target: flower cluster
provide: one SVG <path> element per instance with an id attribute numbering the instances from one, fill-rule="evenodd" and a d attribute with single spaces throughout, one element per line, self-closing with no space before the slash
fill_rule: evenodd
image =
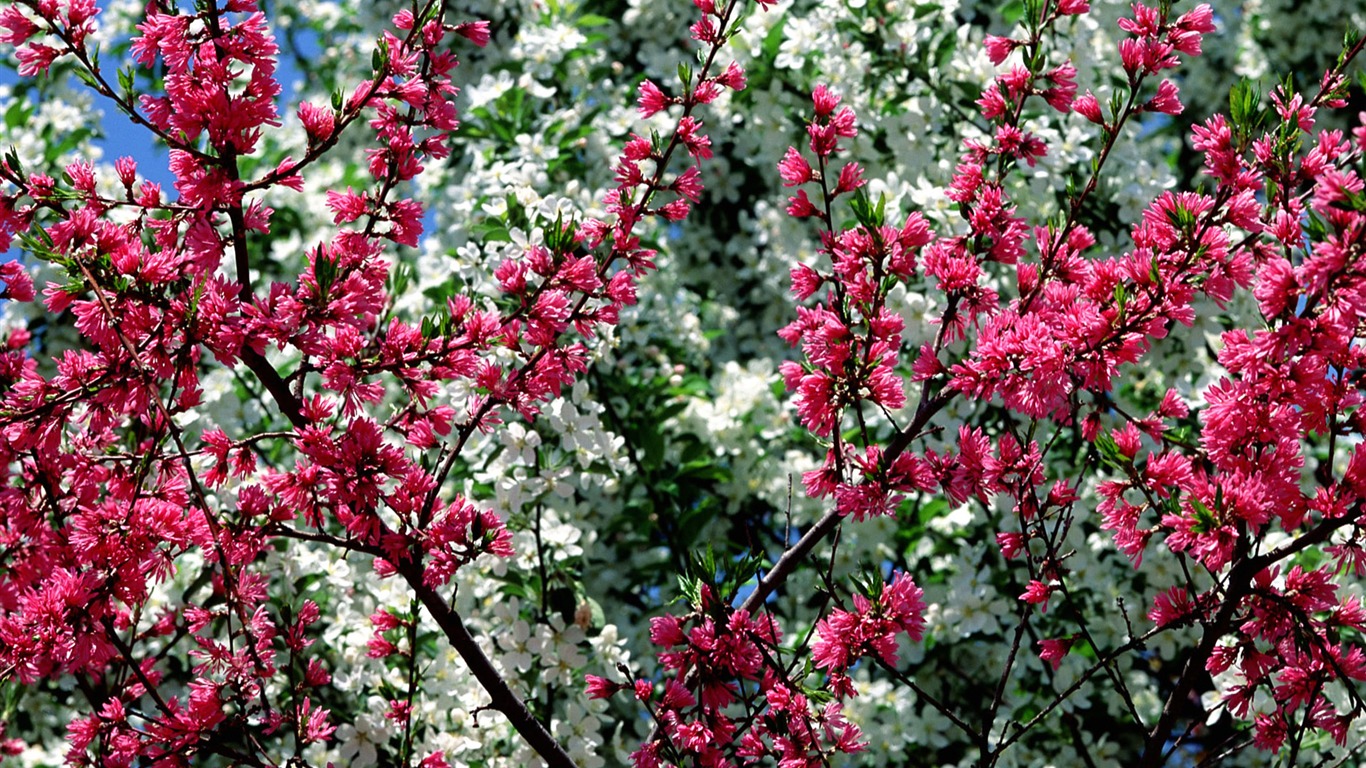
<path id="1" fill-rule="evenodd" d="M 658 733 L 631 756 L 637 768 L 650 768 L 686 762 L 703 766 L 760 765 L 770 758 L 793 764 L 808 764 L 838 753 L 856 753 L 864 748 L 858 727 L 846 719 L 838 702 L 831 701 L 822 707 L 810 699 L 774 655 L 780 653 L 781 631 L 770 615 L 752 619 L 748 611 L 721 609 L 707 584 L 701 586 L 699 610 L 686 620 L 667 615 L 651 620 L 650 636 L 668 676 L 659 696 L 650 680 L 638 679 L 632 685 L 616 684 L 594 675 L 587 678 L 590 695 L 601 697 L 629 689 L 650 708 Z M 758 717 L 740 719 L 738 705 L 759 709 Z M 910 623 L 915 606 L 906 605 L 905 618 Z"/>

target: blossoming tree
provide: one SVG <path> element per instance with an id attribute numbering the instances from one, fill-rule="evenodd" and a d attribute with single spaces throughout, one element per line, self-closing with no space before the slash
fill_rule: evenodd
<path id="1" fill-rule="evenodd" d="M 1039 0 L 1003 4 L 721 3 L 317 3 L 19 0 L 0 11 L 19 80 L 7 92 L 0 215 L 6 324 L 0 363 L 0 724 L 4 757 L 33 765 L 962 765 L 1350 763 L 1366 743 L 1360 578 L 1365 572 L 1358 329 L 1366 312 L 1366 137 L 1349 76 L 1362 47 L 1359 8 L 1346 37 L 1289 49 L 1258 31 L 1276 8 Z M 167 189 L 130 155 L 105 162 L 85 110 L 97 103 L 165 150 Z M 1312 79 L 1228 85 L 1220 73 L 1285 67 Z"/>

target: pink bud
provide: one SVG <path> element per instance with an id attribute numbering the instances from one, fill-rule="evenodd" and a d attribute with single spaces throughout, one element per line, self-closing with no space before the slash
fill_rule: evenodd
<path id="1" fill-rule="evenodd" d="M 1081 96 L 1075 99 L 1072 104 L 1073 111 L 1081 115 L 1094 124 L 1103 125 L 1104 121 L 1102 116 L 1100 104 L 1095 96 L 1088 90 Z"/>
<path id="2" fill-rule="evenodd" d="M 459 35 L 468 39 L 478 47 L 485 47 L 488 43 L 490 39 L 490 30 L 488 21 L 476 21 L 456 25 L 454 31 Z"/>
<path id="3" fill-rule="evenodd" d="M 335 127 L 334 116 L 331 110 L 318 107 L 308 102 L 302 102 L 298 109 L 298 115 L 310 139 L 317 141 L 324 141 L 332 137 Z"/>
<path id="4" fill-rule="evenodd" d="M 586 684 L 586 692 L 590 699 L 603 699 L 608 698 L 619 690 L 620 686 L 602 677 L 590 674 L 585 676 Z"/>
<path id="5" fill-rule="evenodd" d="M 124 156 L 115 161 L 115 168 L 121 182 L 126 188 L 130 188 L 136 180 L 136 161 L 130 157 Z"/>
<path id="6" fill-rule="evenodd" d="M 1172 115 L 1180 114 L 1184 108 L 1180 100 L 1178 87 L 1171 80 L 1163 80 L 1159 85 L 1157 94 L 1145 104 L 1145 110 Z"/>
<path id="7" fill-rule="evenodd" d="M 639 87 L 638 110 L 643 118 L 649 118 L 663 110 L 668 106 L 670 100 L 651 80 L 644 80 Z"/>
<path id="8" fill-rule="evenodd" d="M 988 57 L 994 65 L 1000 65 L 1019 44 L 1017 41 L 1007 38 L 993 35 L 988 35 L 984 43 Z"/>
<path id="9" fill-rule="evenodd" d="M 810 164 L 795 147 L 789 147 L 783 159 L 778 166 L 780 174 L 785 186 L 794 186 L 808 182 L 814 177 Z"/>
<path id="10" fill-rule="evenodd" d="M 819 84 L 814 88 L 812 95 L 817 117 L 825 117 L 831 114 L 840 101 L 840 96 L 832 92 L 823 84 Z"/>

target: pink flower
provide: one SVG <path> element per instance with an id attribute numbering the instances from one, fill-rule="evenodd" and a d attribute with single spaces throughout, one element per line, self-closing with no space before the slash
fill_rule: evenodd
<path id="1" fill-rule="evenodd" d="M 926 608 L 923 598 L 923 592 L 906 572 L 899 572 L 893 578 L 892 582 L 885 586 L 879 600 L 888 618 L 898 623 L 908 634 L 912 640 L 918 642 L 922 639 L 925 626 L 924 615 Z"/>
<path id="2" fill-rule="evenodd" d="M 376 631 L 381 632 L 389 631 L 398 628 L 402 623 L 399 619 L 384 609 L 379 609 L 368 618 Z"/>
<path id="3" fill-rule="evenodd" d="M 449 761 L 445 757 L 443 751 L 435 751 L 422 759 L 418 768 L 451 768 Z"/>
<path id="4" fill-rule="evenodd" d="M 670 202 L 660 207 L 657 211 L 668 220 L 675 222 L 680 221 L 686 218 L 690 210 L 690 205 L 688 201 L 680 198 Z"/>
<path id="5" fill-rule="evenodd" d="M 1073 101 L 1072 108 L 1076 113 L 1080 114 L 1089 121 L 1098 125 L 1103 125 L 1104 123 L 1100 105 L 1098 99 L 1088 90 L 1084 94 Z"/>
<path id="6" fill-rule="evenodd" d="M 729 88 L 736 91 L 742 91 L 748 86 L 744 69 L 737 63 L 732 61 L 724 72 L 716 78 L 716 82 Z"/>
<path id="7" fill-rule="evenodd" d="M 1112 431 L 1112 437 L 1122 455 L 1131 460 L 1136 456 L 1141 446 L 1141 434 L 1134 422 L 1128 422 L 1123 428 Z"/>
<path id="8" fill-rule="evenodd" d="M 1149 611 L 1148 616 L 1158 627 L 1163 627 L 1179 622 L 1186 622 L 1193 618 L 1195 611 L 1195 606 L 1185 588 L 1178 586 L 1173 586 L 1155 598 L 1153 608 Z"/>
<path id="9" fill-rule="evenodd" d="M 1169 40 L 1176 49 L 1188 55 L 1197 56 L 1202 53 L 1201 43 L 1203 34 L 1215 31 L 1212 7 L 1208 4 L 1202 4 L 1178 18 L 1175 25 L 1169 32 Z"/>
<path id="10" fill-rule="evenodd" d="M 784 157 L 780 162 L 778 166 L 780 174 L 785 186 L 794 186 L 809 182 L 813 177 L 813 170 L 809 163 L 795 147 L 789 147 Z"/>
<path id="11" fill-rule="evenodd" d="M 997 83 L 991 83 L 983 92 L 981 97 L 975 102 L 981 110 L 983 116 L 990 120 L 995 120 L 1004 116 L 1009 106 Z"/>
<path id="12" fill-rule="evenodd" d="M 800 190 L 796 196 L 789 197 L 789 204 L 786 210 L 789 215 L 795 218 L 803 218 L 820 214 L 811 202 L 808 197 L 805 190 Z"/>
<path id="13" fill-rule="evenodd" d="M 1208 3 L 1202 3 L 1195 8 L 1179 17 L 1176 23 L 1177 27 L 1205 34 L 1216 31 L 1216 27 L 1213 20 L 1213 9 Z"/>
<path id="14" fill-rule="evenodd" d="M 302 102 L 298 109 L 298 115 L 311 141 L 324 141 L 331 138 L 334 131 L 334 113 L 329 109 L 318 107 L 308 102 Z"/>
<path id="15" fill-rule="evenodd" d="M 1145 110 L 1158 112 L 1170 115 L 1176 115 L 1181 113 L 1184 107 L 1180 100 L 1178 87 L 1171 81 L 1164 79 L 1159 85 L 1157 94 L 1144 105 Z"/>
<path id="16" fill-rule="evenodd" d="M 810 138 L 809 145 L 810 150 L 819 158 L 827 158 L 839 148 L 837 144 L 838 138 L 837 131 L 833 125 L 827 124 L 812 123 L 806 127 Z"/>
<path id="17" fill-rule="evenodd" d="M 836 424 L 838 412 L 833 402 L 835 380 L 822 371 L 816 371 L 802 377 L 798 389 L 796 401 L 800 422 L 809 430 L 822 437 L 828 436 Z"/>
<path id="18" fill-rule="evenodd" d="M 854 611 L 836 610 L 817 624 L 817 639 L 812 646 L 812 658 L 817 667 L 835 673 L 842 673 L 862 656 L 875 654 L 886 663 L 896 664 L 896 635 L 903 631 L 916 643 L 922 639 L 925 627 L 923 594 L 908 574 L 896 573 L 890 583 L 884 584 L 880 594 L 874 602 L 860 595 L 854 595 Z"/>
<path id="19" fill-rule="evenodd" d="M 15 55 L 19 62 L 18 72 L 20 76 L 28 77 L 47 72 L 54 60 L 60 55 L 61 51 L 46 45 L 38 43 L 27 43 L 19 48 Z"/>
<path id="20" fill-rule="evenodd" d="M 833 195 L 843 194 L 854 190 L 863 186 L 866 182 L 862 177 L 863 169 L 856 163 L 848 163 L 842 167 L 838 177 L 838 181 L 835 189 Z"/>
<path id="21" fill-rule="evenodd" d="M 32 279 L 20 263 L 15 261 L 0 264 L 0 280 L 5 283 L 4 291 L 0 295 L 5 298 L 21 302 L 30 302 L 36 298 L 36 292 Z"/>
<path id="22" fill-rule="evenodd" d="M 20 9 L 17 5 L 10 5 L 6 6 L 0 13 L 0 26 L 9 31 L 0 35 L 0 42 L 8 43 L 17 47 L 22 45 L 32 37 L 40 29 Z"/>
<path id="23" fill-rule="evenodd" d="M 693 203 L 699 203 L 703 187 L 700 172 L 696 166 L 689 166 L 673 183 L 670 188 Z"/>
<path id="24" fill-rule="evenodd" d="M 338 224 L 355 221 L 365 214 L 368 204 L 366 197 L 362 194 L 356 192 L 349 186 L 345 192 L 328 191 L 326 197 L 327 205 L 334 213 L 334 223 Z"/>
<path id="25" fill-rule="evenodd" d="M 666 108 L 672 102 L 652 81 L 647 79 L 639 85 L 638 110 L 643 118 L 650 118 Z"/>
<path id="26" fill-rule="evenodd" d="M 798 264 L 791 269 L 790 274 L 793 295 L 799 300 L 805 300 L 815 293 L 823 282 L 822 276 L 812 268 L 802 264 Z"/>
<path id="27" fill-rule="evenodd" d="M 832 113 L 840 101 L 841 97 L 828 89 L 824 84 L 818 84 L 814 89 L 812 93 L 816 117 L 821 118 L 827 117 Z"/>
<path id="28" fill-rule="evenodd" d="M 690 30 L 692 38 L 700 42 L 709 44 L 718 41 L 718 30 L 716 25 L 711 16 L 704 16 L 690 26 Z"/>
<path id="29" fill-rule="evenodd" d="M 1141 42 L 1132 38 L 1127 38 L 1119 42 L 1122 66 L 1131 77 L 1144 65 L 1145 48 Z"/>
<path id="30" fill-rule="evenodd" d="M 302 743 L 311 743 L 329 740 L 336 730 L 336 726 L 329 723 L 330 711 L 326 709 L 320 708 L 311 710 L 311 699 L 306 697 L 299 709 L 298 718 L 300 722 L 304 723 Z"/>
<path id="31" fill-rule="evenodd" d="M 1039 657 L 1050 665 L 1055 672 L 1059 669 L 1063 659 L 1067 654 L 1075 641 L 1074 637 L 1055 639 L 1045 639 L 1039 641 L 1040 650 Z"/>
<path id="32" fill-rule="evenodd" d="M 1057 111 L 1065 114 L 1070 111 L 1077 88 L 1075 79 L 1077 72 L 1072 63 L 1068 61 L 1044 75 L 1044 79 L 1052 82 L 1053 86 L 1042 91 L 1042 95 L 1046 102 Z"/>
<path id="33" fill-rule="evenodd" d="M 137 165 L 135 160 L 130 157 L 124 156 L 117 159 L 115 165 L 116 172 L 125 188 L 131 189 L 136 180 L 136 173 Z"/>
<path id="34" fill-rule="evenodd" d="M 665 615 L 650 619 L 650 639 L 656 645 L 663 647 L 672 647 L 684 644 L 686 640 L 679 618 L 672 615 Z"/>
<path id="35" fill-rule="evenodd" d="M 1001 532 L 996 534 L 996 540 L 1003 557 L 1009 559 L 1013 559 L 1019 556 L 1024 550 L 1026 540 L 1023 534 L 1016 532 Z"/>
<path id="36" fill-rule="evenodd" d="M 467 22 L 455 25 L 454 29 L 455 33 L 468 39 L 478 47 L 485 47 L 490 40 L 490 23 L 485 20 Z"/>
<path id="37" fill-rule="evenodd" d="M 621 686 L 605 678 L 596 675 L 589 674 L 585 675 L 586 687 L 586 692 L 590 699 L 599 699 L 608 698 L 621 689 Z"/>
<path id="38" fill-rule="evenodd" d="M 710 137 L 700 132 L 701 123 L 691 116 L 685 116 L 679 122 L 675 133 L 696 160 L 708 159 L 712 158 L 711 142 Z"/>
<path id="39" fill-rule="evenodd" d="M 1157 414 L 1164 418 L 1185 418 L 1189 413 L 1189 408 L 1176 389 L 1170 387 L 1165 394 L 1164 397 L 1157 410 Z"/>
<path id="40" fill-rule="evenodd" d="M 398 652 L 397 645 L 378 635 L 374 635 L 367 643 L 368 649 L 367 656 L 371 658 L 384 658 L 392 655 Z"/>
<path id="41" fill-rule="evenodd" d="M 1027 603 L 1041 606 L 1041 610 L 1046 611 L 1047 607 L 1047 602 L 1051 593 L 1051 588 L 1046 584 L 1037 580 L 1030 580 L 1024 593 L 1020 595 L 1019 599 Z"/>
<path id="42" fill-rule="evenodd" d="M 1000 65 L 1019 44 L 1016 40 L 993 35 L 987 35 L 984 44 L 989 59 L 995 65 Z"/>

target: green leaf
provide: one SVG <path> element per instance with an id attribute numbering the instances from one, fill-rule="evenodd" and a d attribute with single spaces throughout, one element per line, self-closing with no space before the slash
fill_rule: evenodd
<path id="1" fill-rule="evenodd" d="M 1195 496 L 1191 496 L 1190 500 L 1196 522 L 1193 531 L 1198 534 L 1202 534 L 1214 530 L 1218 524 L 1215 516 L 1213 512 Z"/>
<path id="2" fill-rule="evenodd" d="M 121 91 L 125 95 L 131 94 L 134 91 L 135 79 L 133 68 L 130 66 L 118 70 L 117 75 Z"/>
<path id="3" fill-rule="evenodd" d="M 850 201 L 850 207 L 859 223 L 866 229 L 873 230 L 883 226 L 886 200 L 885 193 L 881 195 L 879 200 L 875 205 L 868 196 L 865 188 L 859 188 L 854 194 Z"/>
<path id="4" fill-rule="evenodd" d="M 1121 470 L 1128 466 L 1129 461 L 1120 450 L 1117 444 L 1107 430 L 1101 429 L 1096 438 L 1094 443 L 1100 454 L 1101 461 L 1106 465 L 1117 470 Z"/>
<path id="5" fill-rule="evenodd" d="M 1024 17 L 1025 7 L 1023 0 L 1010 0 L 1001 8 L 1000 13 L 1001 16 L 1007 24 L 1012 26 L 1018 23 Z"/>
<path id="6" fill-rule="evenodd" d="M 77 68 L 75 74 L 80 80 L 92 88 L 98 89 L 98 82 L 92 73 L 83 68 Z"/>
<path id="7" fill-rule="evenodd" d="M 1249 133 L 1258 128 L 1264 120 L 1264 112 L 1261 108 L 1261 95 L 1258 83 L 1247 78 L 1243 78 L 1231 88 L 1229 98 L 1230 111 L 1229 116 L 1235 129 L 1244 134 Z"/>
<path id="8" fill-rule="evenodd" d="M 933 56 L 934 63 L 936 68 L 941 70 L 948 66 L 956 50 L 956 34 L 952 32 L 948 32 L 943 35 L 935 48 Z"/>
<path id="9" fill-rule="evenodd" d="M 314 262 L 314 274 L 318 285 L 320 297 L 326 297 L 338 274 L 337 262 L 325 256 L 321 248 L 316 251 Z"/>
<path id="10" fill-rule="evenodd" d="M 381 72 L 386 70 L 389 62 L 390 54 L 386 41 L 382 38 L 377 41 L 376 46 L 372 52 L 372 70 L 376 72 Z"/>
<path id="11" fill-rule="evenodd" d="M 510 230 L 500 220 L 492 218 L 486 218 L 477 222 L 470 227 L 470 233 L 473 239 L 480 242 L 511 242 Z"/>
<path id="12" fill-rule="evenodd" d="M 28 119 L 31 113 L 26 102 L 15 99 L 6 110 L 4 118 L 6 126 L 12 129 L 24 124 Z"/>
<path id="13" fill-rule="evenodd" d="M 935 3 L 925 3 L 923 4 L 917 4 L 914 8 L 912 19 L 917 21 L 931 14 L 942 10 L 942 6 Z"/>

